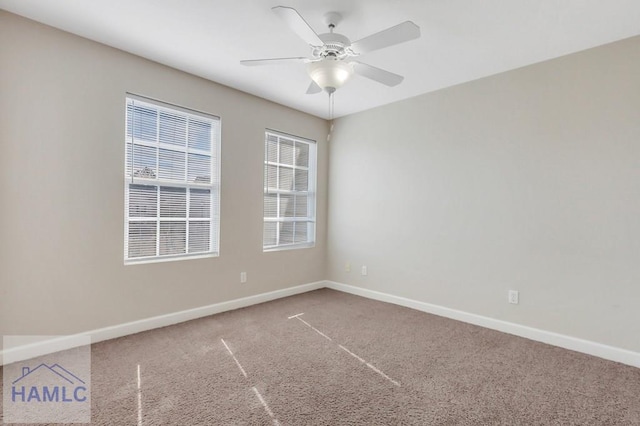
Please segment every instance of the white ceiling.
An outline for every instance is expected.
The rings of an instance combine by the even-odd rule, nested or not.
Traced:
[[[390,88],[357,76],[336,92],[334,116],[338,117],[472,80],[640,34],[640,0],[289,0],[0,0],[0,8],[220,83],[320,117],[328,118],[328,99],[326,94],[305,95],[309,81],[304,64],[279,65],[267,67],[243,67],[239,60],[310,55],[310,49],[271,10],[271,6],[282,5],[295,8],[318,33],[326,32],[322,14],[330,11],[341,12],[344,18],[335,30],[353,41],[407,20],[414,22],[421,27],[422,38],[364,55],[358,60],[406,76],[399,86]]]

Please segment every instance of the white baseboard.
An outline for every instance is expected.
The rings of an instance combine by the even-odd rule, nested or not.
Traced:
[[[0,365],[21,361],[43,355],[77,347],[86,344],[88,336],[92,344],[103,341],[171,325],[219,313],[249,306],[310,291],[325,287],[325,281],[311,283],[228,301],[154,317],[89,331],[68,336],[47,337],[34,343],[5,349],[0,352]]]
[[[171,325],[219,313],[249,306],[326,287],[336,290],[372,299],[395,304],[518,336],[640,368],[640,353],[556,333],[440,306],[363,288],[330,281],[321,281],[292,287],[182,311],[89,331],[68,336],[50,337],[35,343],[0,350],[0,365],[16,362],[59,351],[68,349],[86,344],[87,336],[94,343]]]
[[[330,281],[326,281],[326,287],[336,290],[372,299],[395,304],[444,317],[453,319],[487,328],[560,347],[628,365],[640,368],[640,353],[635,352],[553,332],[547,331],[470,313],[380,292]]]

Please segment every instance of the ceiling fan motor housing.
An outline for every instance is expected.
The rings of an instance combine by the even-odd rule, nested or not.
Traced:
[[[331,57],[339,59],[343,59],[350,55],[348,49],[351,45],[350,40],[344,35],[336,33],[319,34],[319,38],[323,41],[324,45],[313,49],[313,56],[320,58],[324,58]]]

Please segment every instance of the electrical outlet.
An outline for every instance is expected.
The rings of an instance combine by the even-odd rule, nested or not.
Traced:
[[[348,261],[345,265],[345,272],[350,272],[351,270],[351,263],[349,262]]]
[[[366,276],[368,273],[367,266],[363,265],[361,269],[361,274],[362,276]]]
[[[240,275],[240,282],[242,283],[246,283],[247,281],[247,273],[245,272],[241,272]]]
[[[516,290],[509,290],[508,293],[508,302],[511,304],[518,304],[519,302],[519,292]]]

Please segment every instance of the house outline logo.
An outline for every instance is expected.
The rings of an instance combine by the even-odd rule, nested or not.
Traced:
[[[87,390],[86,382],[74,374],[57,363],[50,365],[41,362],[37,367],[33,368],[22,366],[22,375],[12,382],[11,395],[11,402],[16,403],[82,403],[87,401]],[[38,384],[31,384],[32,380]]]

